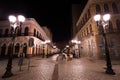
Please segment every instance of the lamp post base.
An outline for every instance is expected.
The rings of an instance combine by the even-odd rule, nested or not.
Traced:
[[[10,71],[6,71],[4,75],[3,74],[2,78],[7,78],[13,76],[13,73]]]
[[[115,72],[111,69],[107,68],[106,71],[107,74],[115,75]]]

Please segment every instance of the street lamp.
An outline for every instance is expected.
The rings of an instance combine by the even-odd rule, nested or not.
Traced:
[[[105,50],[106,60],[106,64],[107,68],[106,69],[106,73],[109,74],[115,75],[115,73],[112,68],[110,56],[108,46],[106,35],[105,27],[108,26],[109,27],[110,14],[106,14],[102,16],[98,14],[99,15],[95,15],[94,18],[94,19],[97,23],[97,26],[99,26],[99,29],[102,25],[102,33],[104,41]]]
[[[66,45],[67,48],[69,48],[69,45]]]
[[[80,57],[79,45],[81,42],[82,41],[75,40],[71,40],[71,42],[75,44],[76,45],[77,45],[78,52],[79,56],[77,57]],[[74,47],[75,49],[77,48],[75,47]],[[76,51],[75,52],[76,54]]]
[[[25,17],[21,15],[18,15],[18,17],[13,16],[15,15],[10,15],[9,18],[11,30],[12,36],[12,45],[11,52],[12,53],[8,54],[8,61],[6,69],[6,71],[2,77],[3,78],[7,78],[12,76],[13,75],[12,70],[12,66],[13,52],[14,43],[15,37],[15,33],[16,35],[15,31],[18,27],[18,30],[20,26],[21,28],[21,23],[25,21]]]

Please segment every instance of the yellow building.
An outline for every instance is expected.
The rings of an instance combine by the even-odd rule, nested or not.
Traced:
[[[31,56],[39,55],[43,55],[43,48],[45,52],[44,51],[44,55],[50,54],[45,51],[47,50],[46,47],[44,49],[43,46],[42,42],[47,40],[51,40],[46,34],[44,30],[42,28],[36,21],[34,18],[27,18],[23,24],[22,23],[21,28],[18,29],[20,30],[16,29],[15,34],[15,38],[14,42],[12,39],[13,35],[12,37],[11,32],[12,34],[11,29],[9,21],[0,21],[0,57],[3,57],[9,54],[9,53],[13,53],[14,56],[18,56],[18,54],[22,53],[26,53],[25,54],[26,57]],[[12,48],[13,44],[12,46],[12,41],[14,44],[13,50]]]
[[[102,14],[102,15],[107,13],[111,14],[111,19],[110,19],[108,28],[105,29],[106,33],[107,41],[110,54],[111,58],[120,59],[120,0],[88,0],[88,1],[81,14],[77,22],[76,23],[76,34],[73,38],[73,39],[80,40],[81,42],[79,49],[80,51],[80,56],[85,56],[92,57],[97,59],[104,58],[105,56],[105,48],[104,44],[103,35],[101,33],[101,29],[99,28],[98,27],[95,21],[94,20],[94,16],[97,14]],[[75,34],[75,31],[74,32]]]

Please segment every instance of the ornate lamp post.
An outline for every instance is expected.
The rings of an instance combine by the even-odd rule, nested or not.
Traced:
[[[79,45],[81,42],[82,41],[75,40],[71,40],[71,42],[75,44],[76,46],[77,44],[78,54],[79,56],[77,57],[80,57]],[[75,47],[74,47],[75,49],[77,48]],[[76,51],[75,50],[75,52],[76,52]]]
[[[106,30],[104,29],[108,26],[109,27],[110,14],[106,14],[102,16],[98,14],[99,15],[96,15],[95,14],[94,19],[97,23],[97,26],[100,28],[102,25],[102,33],[104,41],[105,50],[106,60],[106,64],[107,68],[106,69],[106,73],[109,74],[115,75],[115,73],[112,68],[110,56],[108,46],[106,35]]]
[[[12,66],[13,52],[14,43],[15,37],[15,33],[16,35],[15,30],[20,27],[21,27],[21,23],[25,21],[25,17],[21,15],[18,15],[18,17],[13,16],[15,15],[10,15],[9,18],[11,30],[12,36],[12,45],[11,52],[12,53],[8,54],[8,61],[6,69],[6,71],[2,77],[3,78],[7,78],[12,76],[13,75],[12,70]]]

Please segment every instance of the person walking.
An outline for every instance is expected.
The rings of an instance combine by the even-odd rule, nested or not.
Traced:
[[[70,60],[70,56],[71,55],[67,54],[66,59],[66,61],[69,61]]]
[[[23,53],[21,53],[17,56],[19,57],[18,66],[20,66],[20,70],[21,72],[21,67],[23,64],[23,60],[25,56],[25,54]]]

